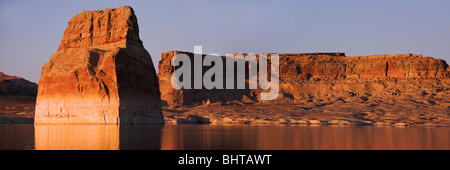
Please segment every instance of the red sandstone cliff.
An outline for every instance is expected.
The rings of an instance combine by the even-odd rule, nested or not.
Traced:
[[[278,98],[271,102],[284,103],[291,103],[306,98],[322,97],[375,96],[387,97],[395,95],[420,95],[427,84],[436,85],[435,90],[442,91],[446,91],[450,88],[442,85],[441,80],[449,81],[450,75],[450,68],[446,62],[440,59],[411,54],[366,56],[354,57],[347,57],[342,53],[305,53],[303,54],[280,54],[280,93]],[[171,86],[170,77],[176,68],[170,65],[170,61],[176,54],[181,53],[188,54],[191,58],[193,53],[175,51],[171,51],[162,54],[159,64],[159,71],[158,75],[161,89],[162,100],[169,105],[178,105],[201,104],[207,102],[232,103],[237,101],[247,103],[263,102],[259,100],[261,90],[257,89],[231,90],[219,90],[215,89],[211,90],[202,89],[196,90],[186,90],[188,89],[176,90]]]
[[[70,19],[58,50],[52,55],[50,60],[43,66],[39,86],[36,107],[35,124],[131,124],[154,123],[163,123],[160,105],[160,97],[158,81],[149,53],[144,48],[139,36],[139,31],[137,19],[132,8],[127,6],[117,8],[94,11],[84,11]]]
[[[436,59],[429,57],[422,57],[422,55],[407,54],[393,55],[379,55],[373,56],[347,57],[343,54],[332,54],[315,53],[311,54],[280,54],[280,75],[285,77],[294,76],[294,77],[298,76],[302,78],[323,78],[327,79],[332,78],[405,78],[449,78],[449,73],[448,66],[446,62],[440,59]]]

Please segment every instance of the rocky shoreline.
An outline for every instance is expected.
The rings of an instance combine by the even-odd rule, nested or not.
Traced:
[[[167,107],[163,108],[164,119],[166,124],[182,124],[186,123],[195,124],[238,124],[261,125],[265,124],[290,125],[299,125],[324,126],[333,125],[356,126],[389,126],[404,127],[408,126],[421,127],[450,127],[450,121],[444,109],[435,113],[423,114],[423,113],[407,111],[399,114],[391,113],[386,113],[390,110],[395,110],[395,108],[386,109],[384,115],[379,114],[383,111],[361,111],[369,108],[361,108],[362,104],[353,104],[354,107],[361,107],[352,112],[348,111],[332,111],[338,107],[350,109],[350,105],[343,105],[338,103],[327,106],[321,106],[321,104],[305,104],[271,105],[229,105],[225,106],[215,105],[203,105],[188,107]]]
[[[0,124],[30,124],[34,123],[34,117],[35,103],[36,99],[35,97],[25,96],[18,96],[0,95]]]
[[[319,111],[319,107],[313,108],[307,107],[312,105],[299,104],[281,105],[221,105],[213,103],[195,106],[185,107],[164,107],[163,110],[165,124],[201,124],[222,125],[226,124],[269,125],[288,125],[311,126],[382,126],[405,127],[450,127],[450,120],[443,114],[410,114],[411,119],[406,119],[401,116],[391,116],[396,114],[390,114],[371,119],[370,114],[364,113],[357,114],[353,113],[337,113],[331,114],[324,110]],[[7,99],[11,101],[5,104],[6,96],[0,96],[0,124],[34,124],[34,103],[32,98],[14,97],[9,96]],[[306,112],[313,109],[316,112]]]

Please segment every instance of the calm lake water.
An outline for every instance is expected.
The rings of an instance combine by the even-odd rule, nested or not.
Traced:
[[[127,126],[105,125],[0,125],[0,150],[8,149],[65,150],[92,149],[101,150],[136,149],[169,150],[272,150],[387,150],[393,149],[398,150],[450,150],[450,128],[446,127],[386,127],[364,126],[299,126],[277,125],[169,125],[161,126],[149,125]]]

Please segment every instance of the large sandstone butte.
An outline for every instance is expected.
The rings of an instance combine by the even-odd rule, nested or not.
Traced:
[[[191,52],[171,51],[162,54],[159,64],[159,78],[162,102],[166,105],[163,110],[167,122],[201,122],[207,120],[212,123],[237,123],[264,124],[268,123],[307,124],[327,123],[332,124],[340,124],[417,125],[450,125],[450,68],[444,60],[412,54],[384,55],[352,57],[348,57],[343,53],[315,53],[293,54],[280,54],[279,61],[280,65],[279,70],[280,75],[279,94],[278,98],[272,101],[260,100],[261,89],[242,89],[238,90],[216,89],[187,89],[175,90],[171,84],[171,75],[177,68],[170,65],[170,61],[177,54],[186,54],[190,57],[195,57]],[[203,74],[207,70],[212,66],[203,66]],[[222,57],[224,64],[227,57]],[[227,71],[224,76],[231,73]]]
[[[70,19],[58,50],[52,55],[50,60],[43,67],[39,84],[36,105],[35,124],[160,124],[164,123],[160,105],[161,102],[158,81],[150,55],[144,48],[139,36],[139,31],[137,19],[132,8],[127,6],[117,8],[94,11],[84,11]]]
[[[395,84],[403,80],[411,80],[417,83],[411,85],[410,90],[415,89],[420,89],[420,83],[422,79],[433,79],[437,81],[440,79],[449,79],[450,75],[450,68],[444,60],[412,54],[388,55],[365,56],[353,57],[346,57],[344,53],[304,53],[302,54],[280,54],[279,62],[280,80],[280,95],[275,101],[281,102],[310,97],[342,96],[355,95],[363,96],[364,94],[377,95],[395,95],[407,93],[408,89],[404,88],[399,91],[390,92],[390,87],[385,82],[391,82]],[[162,100],[170,105],[178,105],[201,104],[208,101],[213,102],[245,101],[254,102],[261,102],[259,99],[261,90],[257,89],[229,90],[219,90],[215,89],[211,90],[201,89],[194,90],[186,89],[177,90],[171,87],[170,77],[176,68],[169,63],[175,55],[179,53],[186,54],[193,59],[193,53],[177,51],[171,51],[163,54],[159,63],[159,72],[158,74],[161,88]],[[203,66],[203,73],[211,67]],[[222,56],[223,62],[226,63],[226,57]],[[224,74],[231,74],[228,71]]]

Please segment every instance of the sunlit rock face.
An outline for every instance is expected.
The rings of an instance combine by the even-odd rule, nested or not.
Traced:
[[[70,19],[58,50],[52,55],[50,60],[43,66],[39,83],[36,105],[35,124],[163,124],[163,118],[160,105],[161,101],[158,81],[150,55],[143,46],[142,42],[139,37],[139,31],[137,19],[132,8],[127,6],[117,8],[94,11],[84,11]]]
[[[424,93],[436,94],[441,98],[448,98],[448,89],[450,82],[450,68],[444,60],[413,54],[380,55],[347,57],[344,53],[310,53],[288,54],[279,54],[279,86],[280,92],[277,99],[270,101],[260,100],[261,89],[247,89],[236,90],[218,89],[174,89],[171,83],[171,77],[177,68],[171,65],[171,60],[178,54],[185,54],[192,58],[194,54],[189,52],[175,51],[169,51],[161,55],[158,75],[161,88],[161,96],[163,103],[170,106],[212,103],[232,104],[237,103],[293,103],[305,101],[315,98],[340,98],[345,99],[353,97],[373,97],[388,98],[401,96],[405,98],[422,97]],[[210,66],[203,66],[203,75]],[[234,74],[228,71],[224,74]],[[224,63],[226,57],[222,56]],[[192,62],[191,68],[195,67]]]

